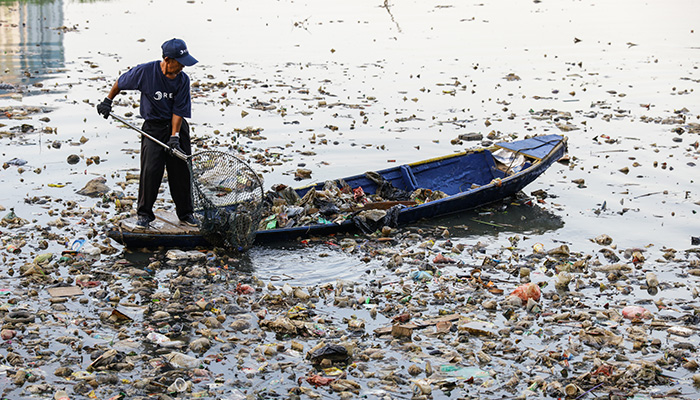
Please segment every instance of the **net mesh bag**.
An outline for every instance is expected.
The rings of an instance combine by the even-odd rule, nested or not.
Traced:
[[[249,165],[231,154],[218,151],[205,151],[191,155],[190,162],[194,208],[196,213],[200,215],[200,231],[206,240],[216,246],[239,251],[245,251],[251,246],[255,238],[255,233],[262,215],[263,201],[263,184],[261,179]]]

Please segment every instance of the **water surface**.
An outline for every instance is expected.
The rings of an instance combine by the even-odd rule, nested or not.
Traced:
[[[160,58],[160,43],[175,36],[184,38],[200,63],[186,71],[195,83],[192,126],[201,143],[268,157],[267,165],[254,164],[267,183],[304,184],[293,180],[293,171],[300,166],[312,169],[314,182],[450,153],[479,143],[450,144],[460,133],[479,132],[507,140],[545,132],[568,135],[571,164],[554,166],[525,191],[544,189],[552,196],[542,206],[562,220],[561,227],[545,231],[533,240],[548,245],[563,241],[586,248],[590,238],[606,232],[622,247],[649,245],[686,248],[697,231],[697,133],[690,133],[686,123],[698,122],[698,38],[692,17],[699,7],[693,1],[653,2],[523,2],[495,1],[475,3],[275,1],[274,6],[257,2],[145,2],[137,1],[2,2],[2,81],[19,89],[3,91],[0,105],[30,114],[33,132],[3,138],[3,162],[18,157],[28,162],[21,174],[15,166],[2,171],[0,205],[43,223],[49,220],[46,209],[61,210],[60,200],[75,200],[84,208],[102,207],[97,201],[74,194],[90,179],[102,175],[113,189],[138,167],[138,135],[98,116],[93,108],[121,72],[136,64]],[[487,233],[474,228],[484,224],[471,221],[473,240],[503,242],[517,232],[506,225]],[[123,114],[136,114],[137,93],[121,94],[114,111]],[[98,156],[101,163],[68,165],[65,158],[73,152],[85,159]],[[268,250],[254,250],[252,258],[258,268],[266,268]],[[234,132],[249,127],[262,130],[255,141]],[[40,195],[52,199],[41,207],[25,203],[23,199]],[[27,120],[3,120],[6,132],[17,128]],[[124,193],[135,196],[136,185],[129,185]]]

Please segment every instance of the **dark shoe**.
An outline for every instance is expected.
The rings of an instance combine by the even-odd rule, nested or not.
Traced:
[[[136,227],[144,229],[148,228],[151,221],[152,220],[145,216],[138,216],[136,223]]]
[[[199,225],[199,221],[195,218],[193,214],[190,214],[180,219],[181,223],[193,227],[198,227]]]

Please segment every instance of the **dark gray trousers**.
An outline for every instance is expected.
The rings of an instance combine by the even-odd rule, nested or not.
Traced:
[[[165,168],[167,170],[170,193],[175,204],[178,217],[182,218],[193,212],[193,203],[191,189],[190,173],[188,165],[185,161],[169,154],[165,148],[144,136],[141,141],[140,170],[140,177],[137,214],[141,216],[146,216],[151,220],[155,219],[153,209],[163,177]],[[141,129],[163,143],[167,143],[171,135],[171,120],[146,120]],[[191,147],[188,123],[183,119],[179,135],[180,139],[180,145],[185,154],[191,155]]]

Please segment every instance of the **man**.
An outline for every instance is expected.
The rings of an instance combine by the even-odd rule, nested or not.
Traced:
[[[198,62],[189,52],[184,41],[180,39],[172,39],[162,44],[162,60],[141,64],[122,74],[114,84],[107,96],[97,107],[97,112],[106,119],[110,115],[113,98],[123,90],[137,90],[141,91],[140,112],[145,121],[142,130],[169,146],[171,152],[144,136],[141,141],[140,178],[136,226],[146,228],[155,218],[152,208],[155,203],[165,168],[167,168],[170,192],[175,204],[178,217],[182,223],[191,226],[197,226],[197,221],[193,214],[193,204],[191,192],[190,172],[187,163],[172,154],[172,150],[177,150],[189,155],[191,151],[188,122],[184,119],[191,116],[190,78],[182,71],[185,66],[192,66]]]

